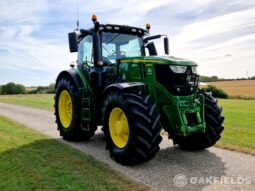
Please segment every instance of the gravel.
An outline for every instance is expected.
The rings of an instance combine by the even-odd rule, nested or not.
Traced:
[[[160,148],[162,148],[154,159],[146,163],[129,167],[120,165],[110,158],[109,152],[105,149],[105,145],[103,133],[99,130],[97,131],[95,136],[88,141],[71,143],[73,142],[65,142],[59,135],[55,122],[55,118],[53,112],[15,105],[0,103],[0,115],[4,116],[16,121],[62,142],[69,145],[74,148],[79,150],[92,156],[97,160],[107,164],[116,170],[125,174],[138,181],[142,182],[147,185],[156,190],[227,190],[231,191],[236,190],[255,190],[255,157],[251,155],[235,152],[213,147],[202,151],[193,152],[183,151],[177,146],[173,146],[172,141],[167,139],[164,135]]]

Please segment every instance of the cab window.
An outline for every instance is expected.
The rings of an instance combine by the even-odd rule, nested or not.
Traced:
[[[87,36],[79,43],[79,47],[78,58],[79,64],[84,64],[88,65],[93,66],[93,42],[92,37],[93,36],[89,35]]]
[[[105,61],[108,63],[112,64],[116,63],[116,61],[124,57],[141,56],[143,55],[143,43],[142,38],[136,35],[129,34],[115,33],[109,33],[103,32],[101,37],[102,43],[102,53],[103,61]]]

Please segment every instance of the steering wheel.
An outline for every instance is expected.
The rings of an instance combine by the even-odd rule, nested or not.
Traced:
[[[111,64],[111,62],[107,57],[103,57],[103,66],[106,66]]]

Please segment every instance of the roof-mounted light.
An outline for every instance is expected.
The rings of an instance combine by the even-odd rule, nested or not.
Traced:
[[[93,22],[96,22],[97,21],[97,17],[94,13],[92,16],[93,17],[91,17]]]
[[[150,23],[146,23],[146,28],[148,31],[151,27]]]
[[[112,28],[112,26],[109,26],[109,25],[105,27],[107,30],[111,30]]]

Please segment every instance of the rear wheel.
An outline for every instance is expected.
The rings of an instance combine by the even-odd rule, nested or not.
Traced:
[[[96,127],[90,129],[92,130],[88,131],[84,131],[81,129],[82,125],[86,125],[87,124],[82,124],[81,117],[81,98],[77,87],[70,78],[63,78],[58,81],[56,87],[55,104],[55,108],[56,122],[58,126],[58,130],[60,131],[60,135],[64,137],[62,138],[69,141],[75,141],[87,139],[94,135],[94,133],[96,129]]]
[[[222,131],[223,131],[224,127],[222,126],[224,119],[225,118],[221,115],[222,109],[217,104],[217,99],[213,98],[211,94],[204,91],[199,92],[204,96],[205,102],[205,118],[206,126],[205,133],[202,132],[193,134],[189,136],[185,137],[178,137],[173,141],[177,144],[183,149],[188,150],[201,150],[212,146],[220,139]]]
[[[160,130],[161,130],[159,122],[160,116],[155,107],[156,105],[151,103],[150,96],[143,96],[138,94],[130,93],[124,93],[112,92],[106,96],[104,103],[103,111],[104,131],[107,143],[107,147],[110,151],[110,155],[118,162],[122,164],[127,165],[135,164],[144,162],[149,160],[155,156],[159,149],[159,145],[162,139],[160,135]]]

